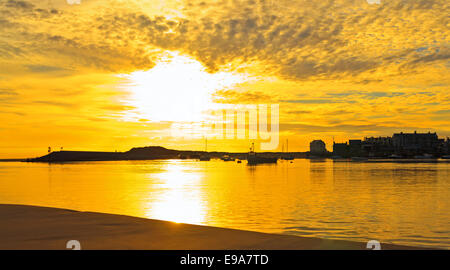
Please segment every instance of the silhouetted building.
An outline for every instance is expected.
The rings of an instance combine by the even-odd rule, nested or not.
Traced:
[[[321,140],[315,140],[310,143],[310,153],[318,155],[325,154],[327,153],[326,144]]]
[[[349,156],[349,147],[348,143],[333,143],[333,155],[338,156],[345,157]]]
[[[353,157],[360,157],[362,152],[362,140],[349,140],[349,155]]]
[[[392,137],[367,137],[364,139],[364,143],[366,143],[376,145],[384,145],[389,146],[387,145],[392,145]]]
[[[371,137],[367,138],[366,136],[362,144],[362,151],[364,156],[373,157],[387,157],[393,154],[394,154],[394,149],[392,141],[392,137]]]
[[[450,138],[444,139],[439,139],[437,134],[429,132],[427,133],[405,133],[401,132],[393,135],[393,137],[367,137],[362,140],[350,140],[346,143],[333,143],[333,155],[343,157],[359,157],[402,158],[407,158],[419,156],[426,156],[430,154],[435,157],[438,157],[450,154]]]
[[[399,152],[405,155],[412,155],[428,153],[429,154],[434,154],[439,152],[439,143],[438,134],[429,132],[427,133],[416,133],[418,132],[410,133],[405,133],[401,132],[393,135],[392,141],[396,152]]]
[[[449,155],[450,153],[450,138],[447,137],[446,140],[444,140],[442,147],[442,153],[446,155]]]

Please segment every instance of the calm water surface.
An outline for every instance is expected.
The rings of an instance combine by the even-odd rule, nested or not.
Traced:
[[[137,161],[54,164],[0,163],[0,204],[26,204],[128,215],[179,222],[294,235],[363,241],[372,240],[408,245],[450,248],[450,163],[366,163],[296,160],[292,163],[282,161],[277,165],[263,165],[255,167],[229,162],[216,161],[206,162],[169,160],[171,161]]]

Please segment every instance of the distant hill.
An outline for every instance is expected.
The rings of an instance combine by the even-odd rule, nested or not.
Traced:
[[[126,152],[105,152],[83,151],[64,151],[52,152],[44,156],[35,158],[30,158],[22,161],[33,162],[58,163],[63,162],[90,161],[108,161],[131,160],[144,160],[167,159],[198,159],[202,156],[207,156],[211,158],[219,158],[225,155],[238,159],[245,160],[247,157],[247,153],[210,152],[196,151],[182,151],[169,149],[159,146],[149,146],[147,147],[141,147],[133,148]],[[276,153],[270,152],[268,153],[257,153],[261,156],[276,157],[280,157],[287,153]],[[299,158],[306,157],[305,153],[289,153],[294,157]]]
[[[28,162],[59,162],[80,161],[99,161],[116,160],[120,160],[124,158],[124,152],[100,152],[78,151],[60,151],[58,152],[52,152],[44,156],[36,158],[27,159]]]
[[[123,154],[129,158],[136,158],[141,157],[145,158],[156,157],[160,158],[165,157],[175,157],[182,153],[183,151],[174,150],[163,148],[165,147],[157,146],[152,146],[148,147],[145,147],[133,148]]]
[[[81,151],[66,151],[52,152],[44,156],[36,158],[27,159],[28,162],[59,162],[82,161],[103,161],[126,160],[144,160],[161,159],[176,158],[180,153],[180,151],[172,150],[157,146],[153,147],[148,147],[134,148],[126,152],[103,152]]]
[[[0,159],[0,162],[20,162],[25,161],[25,159]]]

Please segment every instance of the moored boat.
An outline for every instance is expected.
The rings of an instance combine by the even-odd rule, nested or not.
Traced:
[[[283,151],[283,155],[281,157],[282,160],[294,160],[294,156],[290,154],[289,153],[289,143],[287,138],[286,140],[286,152]]]
[[[267,164],[273,163],[277,163],[278,159],[277,157],[267,157],[257,156],[257,155],[254,150],[254,143],[252,143],[252,148],[251,146],[250,151],[247,156],[248,165]]]
[[[351,160],[354,161],[366,161],[369,159],[365,157],[352,157]]]
[[[416,159],[431,159],[435,158],[433,155],[429,154],[425,154],[421,155],[417,155],[413,157]]]
[[[278,159],[279,158],[271,157],[261,157],[255,156],[257,155],[251,156],[249,155],[247,159],[249,165],[266,164],[273,163],[277,163]]]
[[[205,150],[204,154],[199,157],[199,160],[202,161],[210,161],[211,159],[212,158],[208,155],[207,148],[207,139],[205,139]]]
[[[294,157],[290,155],[286,155],[280,158],[283,160],[294,160]]]
[[[235,161],[235,158],[233,158],[227,155],[224,156],[220,159],[227,162],[231,161]]]

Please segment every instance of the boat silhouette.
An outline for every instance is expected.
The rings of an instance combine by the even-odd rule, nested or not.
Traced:
[[[209,161],[212,159],[210,157],[206,156],[202,156],[198,159],[201,161]]]
[[[252,143],[252,147],[251,147],[249,152],[247,156],[248,165],[267,164],[273,163],[277,163],[278,159],[279,158],[273,157],[267,157],[257,156],[256,152],[254,150],[254,143]]]
[[[205,150],[204,154],[199,157],[199,160],[202,161],[210,161],[211,159],[212,158],[208,155],[207,148],[207,138],[205,138]]]
[[[221,160],[224,161],[228,162],[231,161],[235,161],[235,158],[233,158],[228,155],[225,155],[221,157]]]
[[[295,159],[293,155],[289,154],[289,143],[287,138],[286,141],[286,152],[284,152],[284,145],[283,148],[283,153],[281,157],[282,160],[287,160],[291,161]]]

